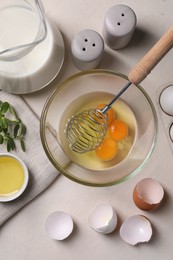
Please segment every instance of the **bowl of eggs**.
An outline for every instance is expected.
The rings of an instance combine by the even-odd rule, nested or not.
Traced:
[[[72,150],[67,137],[67,126],[70,119],[84,110],[95,109],[101,110],[109,103],[128,81],[127,76],[106,70],[93,70],[80,72],[70,77],[58,86],[46,101],[41,115],[40,126],[40,134],[43,147],[49,159],[56,168],[65,176],[78,183],[91,186],[107,186],[120,183],[128,179],[141,171],[149,159],[153,151],[156,142],[157,132],[157,116],[152,102],[149,96],[141,86],[132,84],[115,102],[107,112],[107,131],[103,140],[94,150],[83,153],[79,153]]]

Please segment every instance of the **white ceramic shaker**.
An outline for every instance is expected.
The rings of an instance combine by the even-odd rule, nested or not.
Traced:
[[[110,48],[115,49],[120,49],[126,47],[130,41],[133,35],[136,25],[136,16],[133,10],[129,7],[125,5],[115,5],[110,8],[106,13],[104,18],[103,31],[103,37],[106,43]]]
[[[86,29],[82,31],[81,31],[76,35],[71,44],[71,50],[73,62],[76,67],[80,70],[86,70],[93,69],[97,67],[101,61],[104,50],[104,43],[103,39],[101,35],[95,31],[90,29]]]

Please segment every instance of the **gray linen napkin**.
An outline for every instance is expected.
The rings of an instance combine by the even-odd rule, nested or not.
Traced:
[[[10,152],[15,154],[23,160],[27,166],[29,171],[29,183],[24,193],[17,199],[13,201],[9,202],[0,202],[0,226],[11,217],[25,205],[35,198],[39,194],[43,191],[55,180],[58,175],[57,171],[49,161],[43,149],[40,138],[39,129],[39,120],[26,103],[21,96],[19,96],[0,91],[0,100],[9,102],[13,106],[27,128],[27,132],[25,138],[26,152],[23,152],[20,147],[20,144],[16,143],[16,151]],[[0,153],[6,152],[6,145],[0,145]]]

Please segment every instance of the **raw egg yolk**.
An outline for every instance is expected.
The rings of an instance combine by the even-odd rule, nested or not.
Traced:
[[[95,153],[96,151],[97,158],[98,156],[101,160],[106,161],[113,159],[117,154],[118,152],[118,147],[116,142],[111,138],[108,138],[104,139],[100,146],[96,148]]]
[[[111,124],[109,128],[109,131],[110,137],[116,141],[120,141],[124,139],[126,136],[127,138],[128,132],[128,128],[127,124],[120,120],[114,120]]]
[[[115,119],[115,113],[114,109],[110,108],[106,113],[107,113],[108,119],[108,125],[110,125]],[[99,104],[98,106],[97,104],[97,109],[101,109],[100,110],[104,108],[106,105],[107,104]]]

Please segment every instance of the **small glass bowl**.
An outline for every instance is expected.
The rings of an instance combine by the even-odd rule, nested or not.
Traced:
[[[110,71],[104,70],[92,70],[78,73],[70,77],[59,86],[56,89],[50,96],[44,106],[41,117],[40,129],[41,139],[44,149],[49,159],[59,172],[72,180],[81,184],[92,186],[107,186],[117,184],[129,179],[129,177],[133,176],[141,170],[149,159],[153,151],[155,145],[157,134],[157,116],[153,104],[148,95],[141,87],[132,84],[126,92],[121,96],[121,100],[127,105],[133,114],[136,121],[136,132],[133,144],[128,154],[121,162],[114,165],[114,161],[102,168],[98,169],[92,164],[87,166],[83,166],[80,160],[75,157],[71,157],[67,150],[62,139],[66,140],[65,131],[65,125],[70,117],[78,112],[79,112],[81,108],[87,108],[87,104],[94,102],[95,98],[101,97],[101,104],[105,96],[110,101],[113,96],[117,94],[128,81],[127,76]]]

